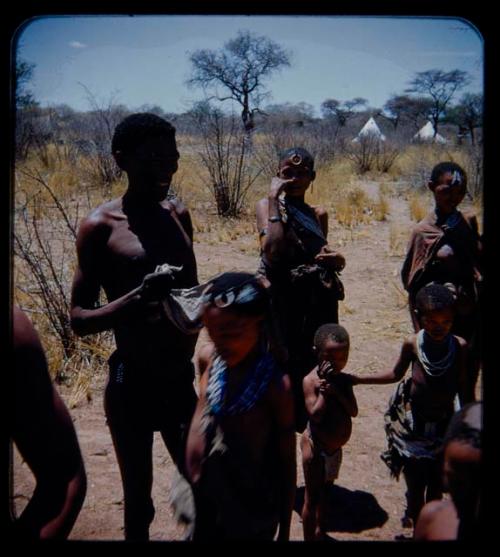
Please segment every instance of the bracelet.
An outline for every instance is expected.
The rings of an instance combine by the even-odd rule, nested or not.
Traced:
[[[269,223],[270,222],[281,222],[281,217],[279,216],[272,216],[268,218]]]

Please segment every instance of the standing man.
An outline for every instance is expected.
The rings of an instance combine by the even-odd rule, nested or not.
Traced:
[[[193,385],[194,369],[191,361],[197,336],[183,334],[167,319],[162,310],[161,300],[168,288],[187,288],[197,284],[197,271],[192,242],[193,232],[189,212],[179,201],[166,199],[173,175],[177,171],[179,154],[176,147],[175,128],[162,118],[147,112],[129,115],[116,127],[112,142],[112,152],[119,167],[128,175],[128,186],[124,196],[105,203],[93,210],[81,223],[77,239],[78,264],[72,288],[71,317],[73,330],[80,336],[113,329],[117,348],[109,360],[110,372],[106,388],[104,406],[120,469],[124,491],[125,535],[126,540],[149,540],[149,524],[154,518],[154,508],[151,497],[153,431],[159,431],[176,465],[183,472],[185,438],[197,399]],[[157,267],[167,263],[179,269],[175,274],[155,273]],[[99,306],[100,288],[106,293],[107,303]]]

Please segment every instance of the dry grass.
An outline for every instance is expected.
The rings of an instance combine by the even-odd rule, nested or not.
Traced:
[[[392,223],[389,229],[389,253],[391,256],[400,257],[404,256],[406,252],[406,246],[408,239],[408,231],[407,227],[400,225]]]
[[[316,180],[306,195],[306,201],[314,206],[323,206],[329,213],[332,244],[340,248],[357,239],[362,240],[364,232],[359,226],[373,220],[384,221],[389,213],[389,198],[409,189],[415,190],[409,197],[408,205],[412,220],[419,221],[432,205],[432,198],[428,191],[419,194],[416,186],[424,186],[433,165],[442,160],[454,160],[460,164],[465,164],[465,154],[458,149],[419,145],[407,147],[387,174],[371,173],[365,176],[379,183],[379,197],[373,200],[360,185],[347,157],[337,156],[333,162],[318,167]],[[63,147],[48,146],[43,162],[35,152],[16,168],[15,207],[18,212],[27,209],[30,216],[39,219],[43,233],[48,237],[55,257],[64,256],[61,266],[65,287],[69,292],[74,264],[74,239],[66,236],[61,218],[56,216],[54,197],[63,202],[75,228],[83,216],[93,208],[110,199],[121,196],[126,189],[126,175],[122,176],[108,187],[96,182],[92,159],[84,157],[71,158]],[[196,150],[195,137],[179,136],[178,141],[181,154],[178,171],[174,177],[171,190],[190,208],[196,243],[221,247],[229,244],[239,253],[258,256],[258,241],[255,220],[255,204],[261,198],[266,196],[272,175],[264,172],[249,190],[243,212],[239,219],[222,219],[218,218],[207,175],[200,164]],[[46,354],[51,375],[62,377],[72,390],[72,405],[91,395],[92,378],[102,370],[113,347],[111,334],[98,339],[77,339],[75,354],[66,360],[58,339],[41,309],[43,304],[28,271],[16,258],[14,280],[16,302],[27,311],[39,332]],[[404,256],[408,231],[391,225],[389,233],[389,249],[392,256]],[[482,227],[482,208],[480,199],[476,198],[472,207]],[[341,313],[348,314],[353,311],[345,304],[341,304]],[[44,188],[38,178],[43,179],[50,189]],[[256,147],[264,140],[256,136]],[[219,271],[227,267],[227,263],[221,262]]]
[[[430,206],[429,196],[418,192],[414,192],[410,194],[408,202],[410,216],[413,221],[418,222],[426,216],[430,209],[431,205]]]
[[[385,195],[380,191],[378,201],[374,203],[373,214],[375,221],[383,221],[387,220],[387,216],[390,212],[389,207],[389,203]]]

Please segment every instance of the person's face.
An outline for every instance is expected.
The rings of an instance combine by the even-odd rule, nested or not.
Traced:
[[[455,181],[453,172],[447,172],[442,174],[436,183],[430,183],[429,186],[434,195],[436,206],[443,214],[448,214],[454,211],[458,205],[462,202],[466,192],[466,183],[463,175],[460,182]]]
[[[178,166],[178,154],[174,142],[165,138],[159,137],[155,137],[147,139],[131,153],[123,156],[124,164],[124,168],[128,173],[130,181],[139,185],[141,190],[144,194],[159,200],[164,199],[169,189],[174,174],[177,170]]]
[[[303,196],[315,177],[315,172],[311,169],[309,165],[301,163],[296,165],[289,159],[281,162],[277,176],[282,179],[289,181],[285,188],[285,193],[290,196]]]
[[[340,373],[345,367],[347,363],[349,354],[349,342],[339,342],[333,339],[327,339],[318,354],[320,362],[326,362],[330,365],[321,367],[325,369],[327,375]],[[326,375],[324,378],[327,379]]]
[[[457,509],[460,515],[473,513],[476,511],[479,498],[480,488],[480,472],[481,450],[470,445],[462,441],[450,441],[446,447],[444,452],[443,469],[443,479],[445,487],[450,494]]]
[[[422,327],[433,340],[440,341],[444,340],[451,330],[453,323],[454,312],[450,307],[445,309],[429,311],[423,312],[420,319]]]
[[[219,308],[214,306],[210,306],[204,311],[203,318],[203,323],[206,327],[219,355],[223,358],[229,367],[233,367],[243,360],[252,350],[257,344],[259,338],[260,328],[260,324],[263,318],[262,316],[244,316],[230,308]]]

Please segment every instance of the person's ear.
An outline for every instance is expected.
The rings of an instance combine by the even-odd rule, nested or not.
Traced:
[[[313,170],[311,173],[311,181],[314,181],[316,177],[316,172]]]

